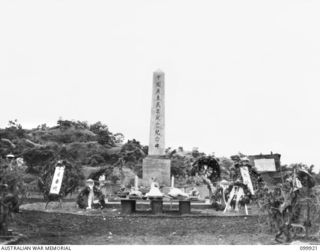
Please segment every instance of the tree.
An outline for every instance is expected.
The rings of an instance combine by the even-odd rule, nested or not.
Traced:
[[[202,152],[199,152],[198,148],[196,147],[195,146],[192,150],[192,154],[191,152],[193,158],[196,158],[194,159],[199,158],[205,156],[206,154]]]
[[[126,144],[123,145],[120,152],[120,156],[124,159],[125,162],[135,162],[142,161],[142,159],[148,154],[144,152],[143,147],[140,143],[140,142],[134,139],[132,140],[128,140]]]
[[[79,120],[75,122],[75,128],[78,129],[89,129],[89,125],[87,121],[79,121]]]
[[[97,140],[99,144],[103,145],[107,145],[114,146],[114,143],[112,139],[111,134],[107,129],[103,129],[105,130],[100,130],[97,134]]]
[[[98,170],[91,173],[88,177],[88,179],[91,179],[95,181],[96,184],[98,180],[99,181],[100,176],[104,175],[106,180],[110,179],[111,181],[111,177],[113,173],[114,167],[112,166],[103,166]]]
[[[42,124],[38,125],[36,129],[38,130],[42,130],[42,131],[46,130],[50,129],[49,128],[45,122],[44,124]]]
[[[114,142],[117,144],[122,144],[124,140],[124,135],[121,133],[117,133],[113,135],[114,137]]]
[[[26,131],[22,128],[22,126],[18,121],[17,119],[9,121],[8,126],[8,127],[3,130],[0,131],[0,138],[6,138],[12,140],[21,138],[25,137],[25,135]]]
[[[28,167],[27,172],[38,174],[46,164],[56,159],[59,147],[57,146],[44,146],[46,147],[37,148],[39,147],[30,148],[24,151],[22,155],[24,160],[26,163]]]
[[[185,177],[190,171],[192,167],[191,162],[191,161],[188,157],[184,156],[177,155],[173,155],[171,158],[171,173],[173,176],[180,177]]]
[[[143,158],[147,155],[145,147],[141,145],[139,141],[138,141],[134,139],[132,140],[128,140],[126,144],[123,145],[118,156],[118,157],[117,161],[112,165],[119,167],[121,172],[124,165],[134,171],[134,173],[141,177],[142,175],[142,162]]]
[[[108,126],[99,121],[91,125],[90,126],[90,131],[91,131],[97,135],[97,140],[99,144],[103,145],[107,145],[114,146],[115,144],[114,139],[115,139],[112,133],[109,131]]]
[[[69,120],[65,120],[59,119],[57,122],[57,124],[61,130],[62,130],[72,127],[73,123],[73,122]]]
[[[96,134],[97,134],[101,131],[104,130],[108,130],[108,126],[104,124],[100,121],[99,121],[95,123],[91,125],[90,124],[89,130]]]
[[[89,165],[92,166],[97,166],[105,163],[105,160],[103,156],[99,154],[94,154],[90,156],[89,159]]]

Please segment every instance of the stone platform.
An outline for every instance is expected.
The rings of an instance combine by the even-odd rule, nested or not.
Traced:
[[[78,208],[75,202],[64,202],[61,208],[58,202],[53,202],[49,204],[47,209],[45,209],[45,203],[43,202],[34,203],[26,204],[20,206],[20,213],[32,213],[36,215],[41,212],[49,214],[62,214],[84,216],[99,216],[103,218],[107,218],[108,217],[113,218],[119,216],[129,216],[133,218],[138,217],[142,217],[155,218],[160,215],[156,215],[152,214],[150,206],[150,201],[141,202],[137,202],[136,206],[138,211],[143,211],[137,214],[123,215],[121,212],[121,201],[117,202],[107,203],[107,208],[102,210],[98,209],[87,210]],[[179,209],[179,202],[169,202],[163,201],[163,214],[159,214],[164,217],[173,218],[194,217],[192,218],[215,217],[250,217],[258,215],[258,211],[253,207],[249,206],[249,215],[247,215],[241,210],[238,212],[230,212],[224,213],[221,211],[216,211],[209,206],[202,203],[197,204],[193,202],[191,204],[191,210],[190,214],[185,214],[181,216],[177,211],[174,211]]]
[[[212,208],[211,204],[208,204],[203,201],[191,201],[191,209],[210,209]],[[163,203],[164,209],[174,209],[179,207],[179,200],[164,200]],[[150,204],[150,200],[137,200],[136,202],[136,206],[138,209],[145,210],[149,208]],[[121,205],[121,204],[120,200],[114,200],[112,201],[108,201],[106,204],[106,208],[113,208],[120,209]]]

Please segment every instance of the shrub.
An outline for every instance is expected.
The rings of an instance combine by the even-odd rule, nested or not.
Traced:
[[[57,150],[54,148],[47,146],[48,147],[37,148],[39,147],[32,148],[25,151],[22,155],[24,160],[28,167],[27,172],[36,173],[40,170],[42,166],[51,161],[55,158]]]
[[[118,182],[119,180],[120,182],[120,178],[119,175],[114,174],[112,175],[111,175],[110,179],[113,184],[114,182],[114,184]]]
[[[100,165],[104,163],[105,163],[105,159],[99,154],[95,154],[91,156],[90,155],[89,161],[89,165],[94,166]]]

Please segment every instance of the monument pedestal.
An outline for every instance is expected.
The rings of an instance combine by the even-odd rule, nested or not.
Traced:
[[[136,211],[136,200],[129,199],[129,200],[127,199],[123,199],[125,200],[121,200],[121,213],[124,214],[130,214]]]
[[[162,214],[163,212],[163,203],[162,199],[160,200],[151,200],[151,205],[152,213],[155,214]]]
[[[190,200],[182,200],[184,201],[179,201],[179,210],[180,214],[190,214],[191,210],[191,204]]]
[[[143,182],[146,186],[150,186],[151,178],[153,178],[162,186],[170,186],[170,177],[171,161],[170,159],[166,159],[158,156],[147,156],[143,161]]]

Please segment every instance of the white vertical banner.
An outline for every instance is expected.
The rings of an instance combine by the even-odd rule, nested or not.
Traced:
[[[64,172],[65,168],[64,166],[57,166],[55,169],[55,171],[52,182],[50,190],[50,194],[59,194],[62,183],[63,177]]]
[[[243,179],[243,183],[247,186],[250,191],[253,196],[254,194],[254,192],[252,182],[249,174],[248,167],[246,166],[241,166],[240,169],[241,175]]]
[[[135,175],[134,182],[134,187],[135,191],[138,191],[139,190],[138,185],[138,177],[139,176]]]

